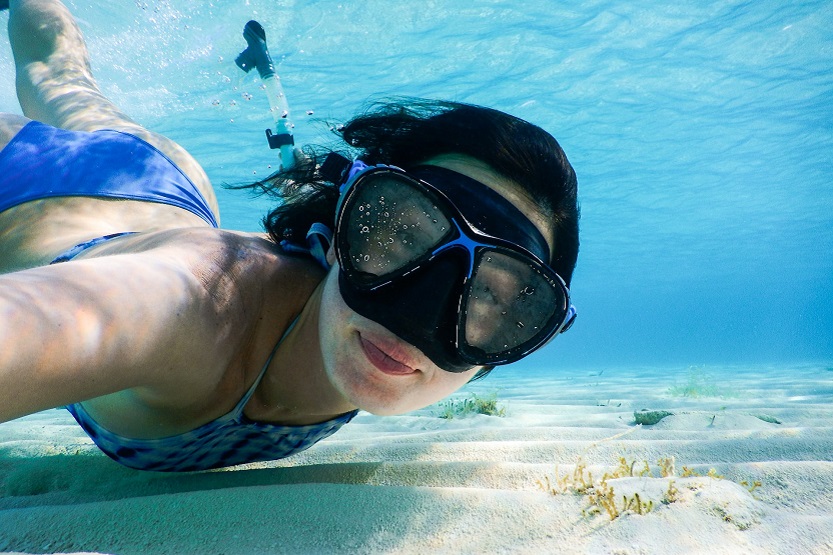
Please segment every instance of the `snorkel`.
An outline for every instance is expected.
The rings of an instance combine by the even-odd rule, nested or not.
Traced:
[[[247,42],[248,47],[236,57],[235,62],[244,72],[248,73],[252,68],[256,68],[266,90],[271,112],[275,122],[275,133],[270,129],[266,129],[267,140],[271,149],[279,149],[279,156],[282,170],[290,169],[294,164],[294,138],[291,131],[292,126],[289,119],[289,107],[278,76],[268,50],[264,28],[257,22],[252,20],[245,25],[243,35]]]

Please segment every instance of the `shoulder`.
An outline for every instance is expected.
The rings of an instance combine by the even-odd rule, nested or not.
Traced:
[[[196,228],[191,230],[184,230],[168,241],[167,248],[176,253],[187,251],[184,255],[192,269],[206,273],[200,277],[212,276],[242,283],[255,280],[264,285],[278,280],[286,286],[294,284],[312,284],[313,288],[327,273],[312,258],[288,253],[265,236],[260,234],[202,228]]]
[[[174,229],[130,235],[86,251],[77,259],[144,253],[176,260],[187,266],[212,268],[216,271],[232,271],[242,269],[294,274],[320,280],[326,272],[311,258],[287,253],[263,234],[234,231],[205,227]]]
[[[279,308],[281,312],[294,315],[298,313],[326,273],[313,259],[286,253],[282,248],[263,236],[236,232],[225,232],[203,242],[197,241],[199,254],[190,266],[209,291],[219,293],[227,287],[233,294],[247,298],[249,302],[264,303],[269,306]]]
[[[327,272],[311,258],[288,254],[264,235],[202,227],[167,230],[131,235],[94,247],[74,260],[117,258],[125,261],[134,260],[149,265],[161,265],[170,278],[189,284],[191,302],[202,304],[203,308],[219,316],[250,319],[266,304],[281,312],[297,314]]]

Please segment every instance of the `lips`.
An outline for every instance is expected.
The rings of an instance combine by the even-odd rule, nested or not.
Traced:
[[[359,338],[364,352],[370,362],[378,369],[382,372],[389,375],[405,375],[415,373],[415,369],[399,361],[392,357],[376,344],[360,335]]]

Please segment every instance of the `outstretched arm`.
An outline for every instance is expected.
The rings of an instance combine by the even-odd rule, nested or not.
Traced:
[[[132,388],[147,388],[154,392],[180,387],[188,368],[199,368],[208,376],[220,357],[212,350],[219,333],[205,291],[193,274],[176,261],[149,254],[132,254],[128,256],[111,256],[34,269],[0,276],[0,422],[42,410]]]

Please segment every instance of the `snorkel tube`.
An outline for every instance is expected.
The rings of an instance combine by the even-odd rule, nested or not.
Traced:
[[[243,35],[247,42],[248,47],[236,57],[235,62],[244,72],[248,73],[252,68],[256,68],[261,80],[264,84],[270,105],[270,109],[275,122],[275,133],[270,129],[266,129],[267,140],[271,149],[279,149],[281,165],[281,170],[286,170],[294,166],[294,138],[291,131],[292,126],[289,120],[289,107],[278,76],[268,50],[264,28],[257,22],[252,20],[245,25]]]

